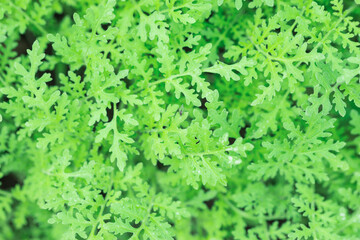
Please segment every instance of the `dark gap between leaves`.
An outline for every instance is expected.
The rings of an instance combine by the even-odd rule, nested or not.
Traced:
[[[157,161],[156,168],[161,171],[166,172],[167,172],[169,168],[170,167],[165,165],[159,161]]]
[[[242,138],[245,138],[246,134],[246,131],[249,127],[250,129],[250,124],[248,123],[246,123],[246,125],[240,129],[239,134]]]
[[[208,102],[206,98],[201,98],[201,104],[200,109],[206,110],[207,109],[205,105],[207,102]]]
[[[20,39],[18,40],[18,44],[13,51],[15,51],[19,57],[20,56],[26,54],[28,49],[31,49],[33,44],[36,39],[35,35],[31,32],[28,29],[25,33],[20,35]]]
[[[105,193],[102,189],[100,192],[100,196],[101,194],[104,199],[105,199],[107,194],[108,193]]]
[[[76,75],[81,77],[81,82],[82,82],[85,76],[85,72],[86,68],[85,66],[82,66],[78,69],[73,71]]]
[[[216,199],[217,198],[214,198],[207,201],[204,201],[204,202],[209,210],[211,210],[215,203]]]
[[[105,31],[112,25],[109,23],[106,24],[101,24],[102,29]]]
[[[0,184],[0,189],[5,190],[9,190],[16,186],[17,185],[21,185],[23,184],[21,180],[13,173],[8,173],[10,174],[5,175],[0,179],[1,185]]]
[[[186,46],[182,48],[185,52],[186,53],[188,53],[192,51],[192,49],[188,47],[186,47]]]
[[[111,122],[113,118],[114,114],[114,107],[112,103],[111,102],[111,107],[106,108],[107,118],[108,118],[108,122]]]
[[[231,145],[235,142],[236,138],[230,137],[229,138],[229,145]]]

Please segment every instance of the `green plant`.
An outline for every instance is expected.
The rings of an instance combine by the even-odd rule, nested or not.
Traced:
[[[68,0],[0,0],[0,136],[0,221],[0,239],[183,239],[325,239],[360,239],[360,92],[359,1],[325,0],[163,0],[118,1]]]

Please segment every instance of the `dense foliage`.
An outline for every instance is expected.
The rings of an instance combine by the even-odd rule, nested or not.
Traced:
[[[360,1],[324,0],[97,0],[0,0],[0,181],[0,239],[106,239],[182,240],[199,239],[312,239],[317,240],[360,239],[360,26]]]

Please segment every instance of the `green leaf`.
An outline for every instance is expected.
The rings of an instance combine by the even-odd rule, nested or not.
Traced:
[[[242,59],[237,63],[230,65],[220,62],[217,63],[213,66],[209,68],[205,69],[205,72],[214,73],[220,74],[223,77],[228,81],[231,79],[236,81],[241,80],[239,76],[235,71],[239,72],[241,75],[245,75],[245,77],[248,73],[245,67],[250,67],[255,65],[255,63],[251,60],[247,60],[247,58],[245,57]]]

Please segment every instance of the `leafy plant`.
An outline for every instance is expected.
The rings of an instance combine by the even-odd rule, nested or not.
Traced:
[[[45,0],[36,1],[0,0],[0,181],[0,239],[176,239],[325,239],[360,239],[360,52],[359,1],[326,0],[200,0],[135,1]]]

